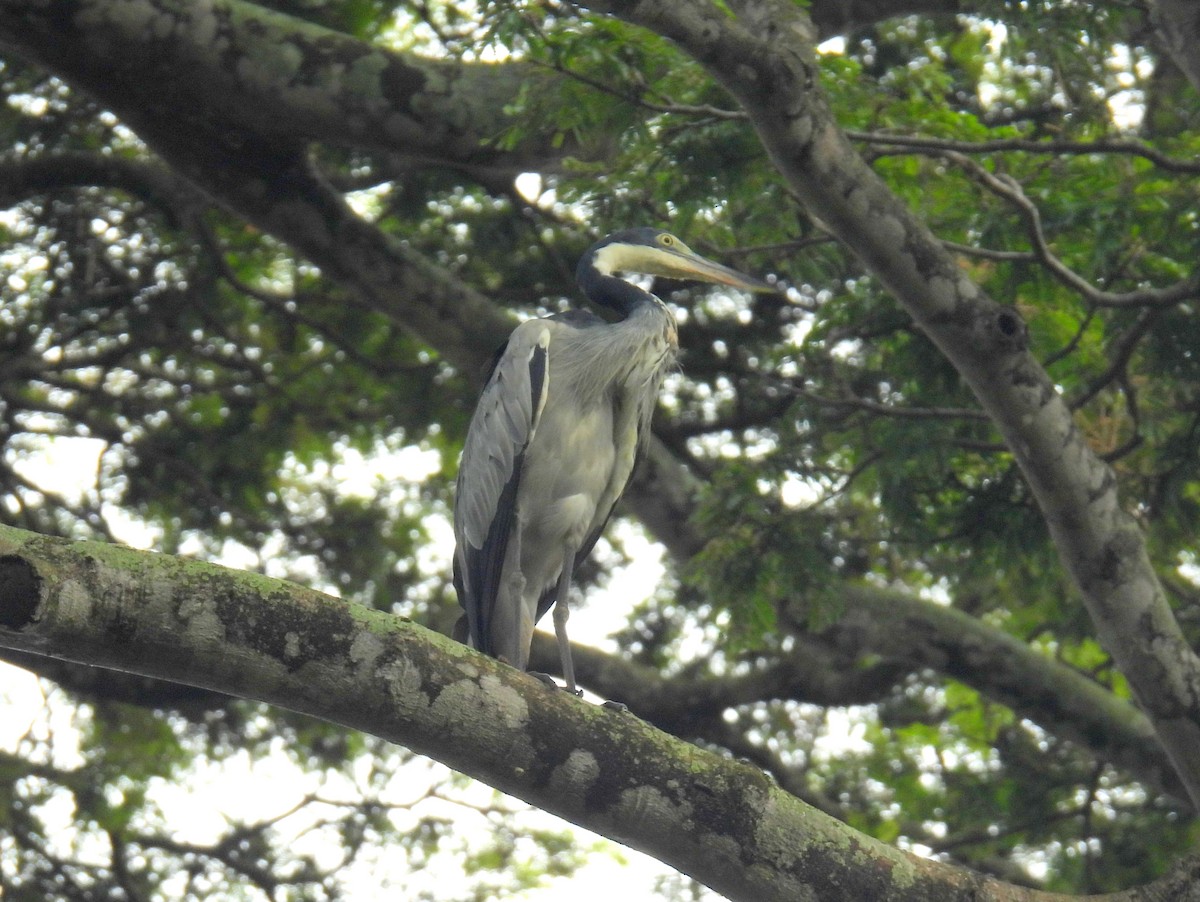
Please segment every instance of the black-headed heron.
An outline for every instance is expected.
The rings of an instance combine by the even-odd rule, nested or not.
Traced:
[[[678,345],[675,318],[660,298],[621,278],[616,273],[652,275],[717,283],[749,291],[774,291],[774,287],[698,256],[673,234],[650,227],[615,232],[592,246],[579,261],[576,278],[587,299],[620,315],[613,323],[581,309],[521,323],[498,354],[470,424],[458,476],[454,516],[455,540],[454,581],[465,615],[455,635],[476,648],[521,669],[527,667],[534,625],[551,607],[567,690],[577,692],[567,632],[568,596],[575,567],[590,553],[632,474],[639,445],[645,437],[665,374],[673,367]]]

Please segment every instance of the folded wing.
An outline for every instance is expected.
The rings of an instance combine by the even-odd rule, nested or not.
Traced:
[[[455,586],[466,615],[468,636],[472,645],[485,653],[496,654],[490,646],[491,621],[505,575],[503,569],[517,514],[516,502],[526,451],[533,438],[547,397],[550,331],[544,321],[532,320],[517,327],[499,355],[472,419],[464,447],[456,491],[454,523],[457,546],[454,565]]]

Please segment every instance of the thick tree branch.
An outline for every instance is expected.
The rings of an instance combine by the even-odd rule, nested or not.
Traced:
[[[777,700],[793,700],[828,706],[876,703],[910,669],[892,662],[847,673],[839,672],[831,667],[830,653],[815,645],[795,655],[779,658],[746,673],[719,676],[698,666],[676,676],[665,677],[657,670],[609,655],[589,646],[572,645],[573,655],[577,653],[576,671],[581,683],[610,699],[626,704],[642,718],[682,738],[703,738],[717,743],[710,728],[729,709],[758,702]],[[559,671],[556,643],[553,635],[536,631],[530,669],[554,673]]]
[[[67,188],[98,186],[118,189],[149,204],[161,212],[175,225],[179,225],[184,209],[207,202],[197,189],[162,165],[110,155],[86,152],[67,152],[28,157],[12,157],[0,159],[0,206],[10,207],[33,196]]]
[[[926,667],[963,682],[1047,730],[1136,775],[1140,779],[1185,801],[1186,793],[1156,737],[1152,724],[1140,710],[1083,674],[1044,655],[1018,639],[956,609],[923,601],[906,593],[853,585],[845,591],[845,613],[820,635],[826,641],[855,655],[870,654],[903,661],[915,668]]]
[[[556,165],[565,153],[587,156],[588,150],[579,146],[554,147],[553,134],[527,138],[521,146],[501,151],[489,143],[512,123],[506,113],[522,88],[557,76],[524,64],[466,64],[391,53],[340,33],[240,0],[216,0],[200,4],[179,0],[134,0],[116,5],[102,0],[17,0],[0,5],[0,41],[100,98],[138,131],[150,120],[167,121],[183,136],[211,132],[218,121],[231,138],[241,131],[288,144],[312,140],[401,153],[443,165],[500,166],[513,173]]]
[[[484,295],[354,213],[340,196],[320,177],[301,153],[277,152],[256,142],[245,141],[237,154],[213,156],[205,152],[196,153],[187,141],[181,142],[159,122],[144,129],[142,135],[171,163],[234,211],[299,251],[330,277],[349,287],[366,306],[388,317],[439,350],[469,378],[479,379],[486,363],[511,329],[514,322]]]
[[[921,860],[857,833],[787,794],[755,769],[671,738],[627,713],[597,709],[417,625],[283,582],[205,564],[97,543],[71,543],[2,526],[0,533],[0,646],[138,673],[277,704],[397,742],[554,813],[655,856],[733,899],[774,900],[1051,900],[1059,897],[1015,887],[936,862]]]
[[[1091,450],[1044,370],[1028,351],[1025,326],[1014,309],[999,306],[974,285],[934,235],[863,162],[837,124],[817,81],[814,52],[815,29],[801,8],[785,0],[750,0],[736,5],[736,16],[697,0],[667,5],[633,0],[599,0],[588,5],[672,39],[701,63],[742,104],[780,173],[805,206],[864,261],[957,368],[1005,437],[1038,501],[1062,561],[1079,586],[1100,639],[1126,675],[1196,805],[1200,805],[1200,662],[1175,620],[1152,565],[1138,525],[1120,505],[1112,470]]]

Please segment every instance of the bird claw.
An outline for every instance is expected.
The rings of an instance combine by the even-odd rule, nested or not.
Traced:
[[[564,686],[560,687],[558,683],[549,674],[533,671],[527,671],[528,675],[533,677],[548,687],[555,689],[561,689],[576,697],[583,697],[583,690],[578,688],[572,688]]]
[[[629,712],[628,706],[618,701],[610,700],[602,702],[602,707],[620,713],[625,713]]]

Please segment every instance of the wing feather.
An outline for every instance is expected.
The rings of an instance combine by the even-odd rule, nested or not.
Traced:
[[[525,452],[534,436],[547,397],[550,330],[544,321],[532,320],[517,327],[498,357],[471,421],[462,456],[455,499],[455,587],[466,614],[469,637],[475,647],[488,653],[491,620],[504,578],[503,567],[517,512],[517,499]]]

